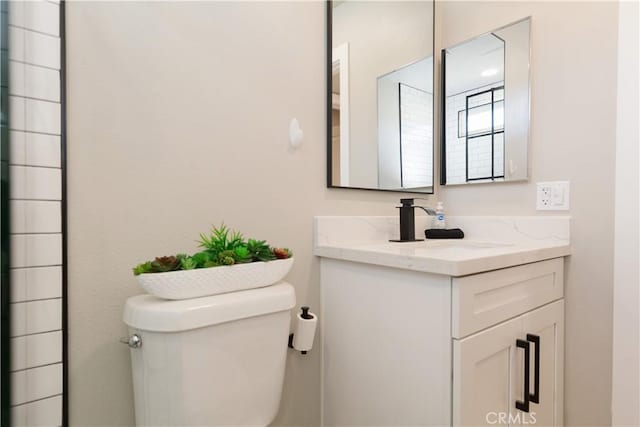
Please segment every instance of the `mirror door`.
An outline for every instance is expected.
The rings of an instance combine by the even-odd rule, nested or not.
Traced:
[[[328,88],[327,107],[328,186],[333,187],[428,193],[433,193],[433,178],[434,140],[433,133],[434,3],[430,1],[409,2],[403,1],[365,1],[347,0],[327,2],[328,41],[327,64]]]
[[[528,176],[529,112],[530,98],[530,17],[456,45],[442,50],[442,77],[443,89],[441,135],[441,184],[445,185],[526,180]]]

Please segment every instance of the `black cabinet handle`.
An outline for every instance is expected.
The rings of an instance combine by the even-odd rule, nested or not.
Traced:
[[[530,345],[528,341],[517,339],[516,342],[516,346],[524,350],[524,367],[523,390],[523,395],[524,401],[516,400],[515,405],[516,408],[524,412],[529,412],[530,395],[529,390],[530,378]]]
[[[535,344],[534,357],[534,365],[535,369],[534,374],[534,393],[530,395],[530,401],[539,405],[540,401],[540,336],[532,334],[526,334],[527,341],[531,342]]]

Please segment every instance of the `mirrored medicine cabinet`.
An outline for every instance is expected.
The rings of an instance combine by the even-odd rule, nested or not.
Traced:
[[[441,172],[440,183],[444,185],[525,180],[528,175],[528,159],[530,95],[530,17],[441,50],[442,77],[441,128]]]
[[[434,147],[433,120],[434,101],[433,90],[434,60],[434,5],[432,1],[407,2],[401,1],[347,1],[327,2],[327,57],[328,93],[327,112],[328,154],[328,187],[337,187],[427,193],[433,193]]]
[[[530,17],[441,50],[440,64],[434,62],[434,2],[368,1],[327,1],[327,187],[422,193],[432,194],[434,187],[434,109],[440,107],[439,184],[446,185],[526,180],[528,176],[530,81]],[[441,68],[439,100],[434,98],[434,72],[436,65]]]

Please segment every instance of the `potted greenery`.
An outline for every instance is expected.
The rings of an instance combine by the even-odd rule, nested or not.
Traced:
[[[185,299],[268,286],[281,280],[290,270],[293,264],[292,252],[286,248],[271,247],[263,240],[250,239],[246,240],[239,232],[230,230],[224,224],[219,227],[214,227],[209,235],[200,234],[199,246],[204,249],[192,255],[180,254],[173,256],[157,257],[153,260],[140,263],[132,270],[146,292],[158,297],[168,299]]]

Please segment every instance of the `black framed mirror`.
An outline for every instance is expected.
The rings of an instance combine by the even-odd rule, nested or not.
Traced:
[[[530,118],[530,37],[531,19],[528,17],[474,38],[441,50],[442,77],[441,120],[441,153],[440,184],[445,185],[515,181],[527,180],[528,174],[528,153]]]
[[[433,194],[434,182],[434,90],[434,1],[327,1],[327,185],[331,188],[348,188]]]

